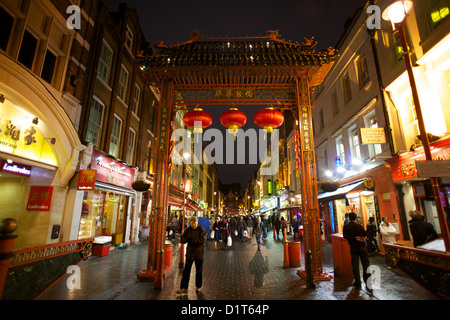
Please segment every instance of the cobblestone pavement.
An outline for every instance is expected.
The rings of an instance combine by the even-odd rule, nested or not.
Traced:
[[[304,268],[303,253],[301,267],[283,268],[284,254],[282,241],[273,240],[271,231],[268,240],[264,241],[261,251],[257,251],[255,237],[242,243],[235,239],[232,246],[226,249],[215,250],[213,241],[207,240],[203,273],[204,283],[201,292],[195,293],[195,266],[193,266],[188,293],[181,295],[176,293],[180,284],[183,269],[178,268],[179,258],[179,243],[174,243],[172,270],[165,277],[162,289],[154,289],[153,284],[137,282],[136,274],[145,267],[147,260],[147,244],[142,244],[123,249],[112,250],[109,255],[102,257],[92,257],[80,263],[81,289],[69,289],[67,285],[68,275],[64,276],[61,280],[41,296],[38,300],[281,300],[430,300],[440,299],[399,270],[390,270],[384,267],[384,258],[378,255],[369,257],[371,264],[379,268],[379,287],[369,292],[364,285],[361,289],[353,288],[351,279],[334,276],[331,243],[323,243],[323,271],[333,277],[328,281],[317,281],[315,290],[307,288],[305,280],[297,275],[297,269]]]

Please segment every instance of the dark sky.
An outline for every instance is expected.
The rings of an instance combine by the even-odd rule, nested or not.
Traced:
[[[137,8],[140,23],[147,42],[153,45],[160,41],[167,45],[181,43],[190,40],[189,36],[192,31],[198,30],[206,36],[230,37],[259,36],[264,36],[268,30],[278,30],[281,39],[301,43],[304,39],[313,37],[317,41],[316,52],[335,46],[343,33],[346,20],[354,15],[357,8],[364,6],[366,0],[217,0],[161,0],[157,1],[139,0],[108,0],[110,11],[117,11],[118,3],[125,2],[131,8]],[[253,171],[257,170],[259,166],[233,165],[218,165],[221,182],[226,184],[240,181],[244,188],[250,178]],[[214,122],[213,127],[222,128],[219,119],[221,113],[231,106],[210,106],[203,109],[213,114]],[[247,114],[247,124],[243,129],[256,127],[253,123],[253,116],[256,111],[265,107],[243,106],[236,106]]]

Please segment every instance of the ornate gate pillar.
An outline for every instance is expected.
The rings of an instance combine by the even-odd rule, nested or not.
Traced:
[[[138,277],[139,281],[148,281],[154,278],[154,289],[163,289],[163,281],[164,275],[170,266],[164,266],[164,260],[165,232],[168,218],[167,205],[169,189],[169,172],[170,150],[171,124],[174,111],[174,84],[171,78],[162,79],[161,88],[161,99],[158,114],[156,144],[155,176],[154,176],[152,209],[150,219],[150,226],[147,268],[138,272]]]
[[[300,147],[301,169],[300,175],[301,181],[302,208],[305,237],[304,248],[304,252],[311,251],[312,272],[315,280],[330,280],[332,276],[323,273],[319,209],[317,187],[317,181],[314,146],[313,135],[313,127],[311,109],[310,87],[307,75],[300,75],[296,81],[296,91],[298,114],[298,129],[300,140]],[[303,278],[307,278],[305,269],[299,269],[297,274]]]

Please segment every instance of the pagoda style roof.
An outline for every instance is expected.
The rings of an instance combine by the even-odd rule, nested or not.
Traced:
[[[237,38],[229,37],[204,37],[198,32],[191,33],[191,40],[184,43],[167,46],[160,42],[146,54],[139,54],[140,66],[148,72],[158,73],[158,70],[165,73],[176,70],[196,69],[215,68],[241,68],[241,70],[250,70],[263,67],[267,69],[276,68],[286,68],[304,71],[311,67],[317,70],[326,65],[332,64],[336,56],[335,50],[331,48],[315,54],[314,48],[317,43],[313,39],[307,39],[302,43],[294,43],[279,39],[278,31],[268,31],[266,36],[254,37],[241,37]]]

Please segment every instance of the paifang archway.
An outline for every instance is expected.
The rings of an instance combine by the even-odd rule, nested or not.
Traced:
[[[300,139],[300,146],[302,197],[302,208],[305,230],[305,251],[312,250],[312,266],[315,279],[328,281],[331,277],[323,273],[315,161],[311,110],[312,106],[311,97],[312,88],[320,84],[331,67],[336,56],[333,48],[318,53],[314,52],[315,41],[307,39],[301,44],[289,42],[280,39],[277,31],[268,31],[266,36],[233,38],[229,37],[218,38],[206,37],[198,32],[192,32],[190,40],[185,43],[167,46],[160,42],[152,52],[140,55],[140,64],[150,84],[160,88],[161,97],[158,115],[158,122],[154,184],[147,268],[138,273],[138,278],[143,281],[150,278],[155,280],[154,285],[157,289],[163,287],[165,229],[167,222],[168,172],[171,129],[171,121],[177,111],[177,105],[193,106],[198,105],[276,105],[291,110],[298,123],[297,129]],[[303,270],[299,270],[299,275],[307,275]]]

